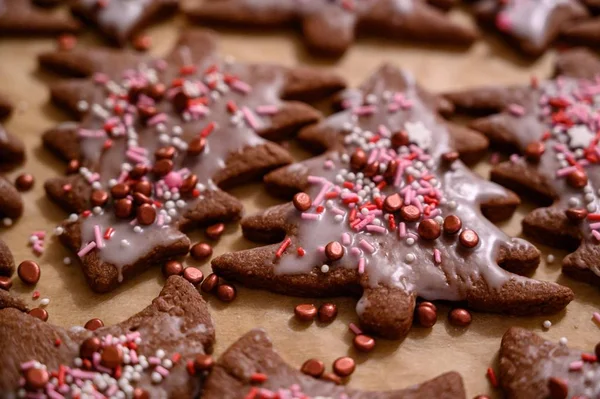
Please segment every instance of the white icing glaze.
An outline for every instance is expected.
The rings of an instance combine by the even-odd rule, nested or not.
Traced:
[[[119,35],[123,35],[127,33],[139,19],[147,5],[149,4],[149,0],[110,0],[105,7],[98,9],[97,0],[79,0],[79,2],[91,12],[97,13],[97,17],[98,23],[107,28],[116,31]]]
[[[500,13],[506,16],[510,24],[510,31],[517,36],[531,41],[538,45],[543,43],[545,37],[547,25],[551,15],[558,6],[569,3],[569,0],[510,0]]]

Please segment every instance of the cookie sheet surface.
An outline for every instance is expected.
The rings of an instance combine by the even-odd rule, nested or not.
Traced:
[[[255,327],[264,327],[285,359],[291,364],[300,366],[307,358],[321,358],[329,368],[335,358],[349,354],[357,360],[358,366],[349,383],[352,387],[377,390],[402,388],[451,370],[459,371],[465,379],[469,398],[481,393],[500,397],[492,390],[485,376],[487,367],[494,365],[502,334],[512,325],[529,328],[554,341],[565,335],[573,347],[591,348],[598,342],[598,327],[590,318],[600,304],[600,292],[597,288],[560,276],[560,260],[565,253],[539,245],[544,258],[534,277],[567,285],[575,291],[576,298],[563,313],[549,318],[553,325],[547,332],[541,327],[545,317],[517,318],[475,313],[470,328],[460,329],[450,326],[447,321],[448,306],[440,304],[437,324],[431,329],[414,328],[403,343],[378,339],[376,350],[369,355],[357,354],[352,348],[352,334],[347,330],[348,323],[355,321],[355,299],[333,298],[340,311],[338,318],[328,326],[299,324],[293,317],[294,305],[308,301],[238,287],[238,297],[232,304],[224,304],[209,295],[208,300],[217,330],[216,354],[220,353],[244,333]],[[437,47],[386,43],[379,40],[361,40],[335,65],[307,56],[294,33],[281,32],[277,35],[244,34],[228,32],[221,34],[221,51],[243,61],[270,61],[293,65],[301,62],[336,70],[353,85],[360,84],[382,61],[388,61],[412,71],[419,82],[429,89],[438,91],[491,84],[527,83],[532,75],[542,77],[550,75],[554,54],[550,52],[534,63],[528,63],[493,39],[478,43],[466,52]],[[17,106],[17,111],[4,125],[27,143],[27,165],[9,174],[12,179],[25,170],[36,175],[35,189],[24,194],[26,208],[24,217],[12,228],[0,230],[0,236],[11,246],[16,262],[35,258],[27,244],[30,233],[39,229],[50,233],[65,214],[45,197],[42,181],[63,172],[63,164],[41,147],[41,132],[59,122],[67,120],[67,116],[49,103],[46,83],[57,77],[37,70],[37,53],[55,48],[55,41],[50,39],[0,39],[0,90],[8,94]],[[63,264],[63,258],[70,255],[55,239],[46,239],[46,252],[38,260],[42,270],[41,279],[35,288],[24,286],[16,277],[13,290],[32,307],[37,306],[30,296],[35,289],[51,301],[47,308],[51,322],[64,326],[82,325],[92,317],[98,317],[108,324],[116,323],[144,308],[159,292],[165,280],[157,267],[108,294],[98,295],[90,290],[77,266]],[[247,213],[279,203],[265,192],[260,184],[252,184],[232,191],[243,200]],[[152,51],[161,54],[172,44],[183,21],[179,19],[158,26],[150,31],[154,45]],[[230,226],[214,251],[215,255],[252,246],[235,226]],[[509,235],[520,235],[520,219],[534,206],[525,199],[523,204],[512,219],[500,225]],[[187,259],[188,264],[200,267],[205,274],[210,273],[210,265]],[[489,168],[483,161],[475,169],[486,177]],[[310,155],[293,147],[297,160],[306,158]],[[557,257],[551,265],[545,265],[548,253]],[[88,35],[79,43],[93,43]],[[200,233],[194,233],[193,240],[204,239]]]

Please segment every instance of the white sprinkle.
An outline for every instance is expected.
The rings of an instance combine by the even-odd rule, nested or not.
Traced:
[[[568,203],[570,207],[575,207],[579,206],[580,202],[578,198],[574,197],[570,197],[572,198],[569,198]]]
[[[324,273],[328,273],[330,268],[329,267],[329,266],[325,264],[321,266],[321,272]]]
[[[50,303],[50,299],[48,298],[44,298],[40,300],[40,305],[42,306],[46,306]]]
[[[144,230],[140,227],[142,226],[134,226],[133,231],[136,233],[142,233],[143,231]]]
[[[92,212],[96,215],[100,215],[102,212],[102,208],[98,206],[94,206],[96,207],[93,207]]]
[[[410,237],[409,236],[406,240],[407,245],[411,246],[414,245],[415,241],[414,238]]]
[[[544,329],[548,329],[552,326],[552,322],[549,320],[545,320],[542,325]]]
[[[61,226],[57,226],[54,230],[54,234],[57,236],[59,236],[63,234],[64,232],[64,228]]]
[[[157,372],[152,372],[151,377],[152,382],[156,384],[160,383],[162,380],[162,376]]]
[[[75,366],[80,367],[83,365],[83,362],[81,358],[77,357],[78,358],[75,358],[74,362]]]
[[[40,239],[37,236],[33,235],[29,237],[29,242],[30,244],[34,244]]]
[[[591,202],[593,203],[589,203],[586,208],[590,212],[594,212],[596,211],[596,207],[595,203]]]
[[[12,219],[8,218],[4,218],[3,221],[3,225],[6,227],[10,227],[13,223]]]
[[[66,265],[70,265],[72,261],[71,262],[71,258],[67,257],[66,256],[63,260],[63,263]]]
[[[117,184],[118,184],[117,180],[115,179],[110,179],[108,182],[108,186],[111,188]]]
[[[408,263],[412,263],[416,258],[416,256],[412,253],[407,253],[405,257],[405,262]]]
[[[565,337],[561,337],[559,340],[559,344],[565,346],[568,344],[568,339]]]
[[[100,182],[96,181],[92,183],[92,188],[95,190],[100,190],[102,188],[102,184]]]
[[[334,217],[334,221],[338,222],[338,223],[343,221],[344,219],[343,215],[335,215]]]
[[[159,348],[156,352],[156,357],[161,358],[161,359],[165,357],[165,355],[166,355],[164,350],[160,349]]]
[[[176,206],[179,208],[184,208],[186,206],[186,202],[185,201],[180,199],[176,201]]]
[[[169,208],[168,213],[171,217],[175,217],[177,214],[177,210],[175,209],[170,209]]]
[[[83,100],[77,102],[77,108],[80,112],[84,112],[88,110],[89,106],[87,102]]]
[[[547,264],[552,264],[555,260],[555,256],[551,254],[548,255],[546,260]]]
[[[447,206],[451,209],[453,210],[457,208],[457,203],[455,201],[451,200],[452,201],[448,201]]]
[[[69,215],[68,220],[70,222],[76,222],[79,218],[77,214],[74,213]]]
[[[125,239],[122,239],[120,243],[121,247],[129,247],[130,245],[129,241]]]

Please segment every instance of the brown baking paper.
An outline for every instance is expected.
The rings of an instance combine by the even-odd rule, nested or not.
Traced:
[[[326,301],[287,297],[238,287],[238,297],[232,304],[223,304],[211,295],[207,297],[217,330],[217,355],[252,327],[264,327],[272,338],[276,347],[289,363],[298,367],[307,359],[313,357],[323,360],[329,369],[337,357],[349,355],[357,359],[358,367],[348,383],[351,387],[376,390],[402,388],[451,370],[459,371],[465,379],[469,398],[479,394],[495,394],[485,376],[487,368],[495,364],[502,334],[512,325],[528,328],[553,341],[566,336],[571,346],[592,349],[600,337],[598,326],[590,320],[600,301],[600,289],[560,276],[560,261],[565,253],[538,245],[543,253],[543,260],[534,277],[542,280],[557,281],[572,288],[577,296],[565,312],[549,317],[519,318],[479,313],[473,313],[473,323],[466,329],[451,327],[447,322],[448,304],[439,305],[438,323],[431,329],[415,327],[403,342],[378,339],[376,348],[371,354],[359,354],[353,350],[348,324],[357,321],[354,308],[356,300],[351,298],[331,298],[339,307],[339,317],[328,326],[299,323],[293,317],[293,306],[305,302],[319,304]],[[74,256],[63,249],[51,235],[54,228],[66,214],[44,196],[43,181],[64,172],[65,165],[41,147],[41,132],[59,122],[68,120],[68,116],[49,104],[46,84],[58,79],[55,75],[38,71],[36,54],[55,48],[54,39],[4,39],[0,40],[0,91],[5,92],[17,106],[16,112],[4,125],[26,142],[28,159],[25,166],[8,175],[12,178],[25,171],[35,175],[35,188],[24,195],[26,208],[24,217],[11,228],[0,230],[0,235],[11,247],[17,263],[33,258],[41,265],[41,281],[34,287],[26,287],[15,276],[13,291],[32,307],[37,306],[30,294],[37,289],[43,298],[49,298],[49,322],[63,326],[82,325],[91,318],[99,317],[107,324],[116,323],[144,308],[159,292],[164,280],[159,268],[152,269],[110,293],[102,295],[93,293],[86,284]],[[230,54],[242,61],[277,62],[289,65],[307,63],[333,69],[348,79],[350,85],[358,85],[382,62],[387,61],[411,71],[425,87],[437,91],[492,84],[528,83],[531,75],[545,77],[550,73],[554,54],[549,54],[534,63],[527,63],[495,41],[478,43],[468,51],[367,39],[361,40],[337,63],[307,57],[295,33],[249,34],[227,32],[222,34],[220,45],[223,54]],[[255,183],[230,191],[243,200],[247,214],[279,202],[268,196],[260,184]],[[184,23],[181,18],[151,29],[154,53],[165,55]],[[255,245],[242,238],[239,226],[231,225],[214,249],[215,255]],[[36,258],[27,244],[30,233],[41,229],[48,233],[45,254]],[[499,226],[510,235],[520,235],[520,218],[534,206],[526,201],[511,220]],[[207,276],[211,265],[186,259],[188,265],[198,266]],[[482,163],[475,169],[483,176],[487,176],[489,167]],[[78,44],[95,42],[89,32]],[[556,255],[556,261],[548,266],[545,261],[548,254]],[[547,318],[553,326],[545,332],[541,325]],[[75,261],[69,267],[62,262],[67,255]],[[310,155],[294,151],[300,160]],[[200,233],[192,234],[193,240],[203,239]]]

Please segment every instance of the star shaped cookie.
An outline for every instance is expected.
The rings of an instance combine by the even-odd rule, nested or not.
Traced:
[[[119,46],[123,46],[138,33],[145,28],[158,20],[166,18],[172,15],[178,8],[179,0],[73,0],[71,6],[71,11],[82,19],[95,25],[105,37]]]
[[[585,7],[576,0],[481,0],[474,5],[475,16],[481,24],[498,30],[513,45],[526,54],[533,56],[540,56],[557,39],[563,29],[578,24],[577,20],[583,19],[589,16]]]
[[[492,168],[491,179],[511,189],[529,194],[546,206],[535,210],[525,217],[523,224],[523,232],[548,245],[573,251],[563,261],[563,272],[575,278],[595,284],[600,284],[600,223],[600,209],[598,200],[600,186],[598,134],[599,130],[600,102],[598,81],[560,77],[553,80],[520,87],[474,89],[447,95],[462,109],[497,111],[495,115],[475,120],[471,126],[487,135],[491,140],[507,148],[515,149],[524,156],[513,155],[509,161],[498,164]]]
[[[42,9],[33,5],[30,0],[3,0],[0,4],[0,35],[52,35],[62,33],[73,33],[80,30],[80,24],[74,19],[70,17],[65,17],[57,15],[52,12]]]
[[[7,227],[12,225],[13,221],[21,216],[23,211],[23,203],[20,195],[12,183],[7,179],[0,175],[0,221],[1,225]],[[0,172],[8,171],[23,163],[25,159],[25,150],[23,142],[14,135],[6,131],[0,122]],[[8,99],[0,94],[0,121],[4,118],[10,115],[13,109],[12,105]]]
[[[524,329],[513,327],[506,332],[503,337],[499,355],[500,373],[500,383],[508,398],[591,398],[596,397],[600,392],[598,381],[600,374],[600,368],[597,358],[599,346],[587,352],[569,348],[564,342],[555,343],[544,339],[534,333]]]
[[[292,202],[271,208],[241,221],[244,235],[251,240],[274,243],[263,247],[222,255],[212,260],[213,271],[224,278],[239,281],[248,286],[290,295],[317,297],[347,295],[362,296],[357,305],[357,312],[363,328],[389,338],[401,338],[407,334],[411,326],[417,297],[432,300],[464,301],[474,310],[514,314],[553,313],[565,307],[573,298],[572,290],[555,284],[528,279],[504,270],[520,273],[531,272],[539,263],[539,252],[526,241],[506,236],[483,216],[482,209],[494,219],[502,219],[510,215],[519,201],[515,195],[476,176],[458,160],[447,127],[420,96],[413,82],[397,70],[395,84],[386,84],[386,79],[380,79],[378,94],[366,95],[363,102],[306,129],[300,135],[329,136],[335,150],[274,172],[265,179],[278,190],[303,189]],[[385,75],[395,75],[389,67],[384,67]]]
[[[214,341],[214,328],[204,300],[194,287],[180,276],[171,276],[159,296],[144,310],[119,324],[90,331],[78,326],[68,329],[52,325],[14,309],[0,309],[0,345],[3,362],[3,371],[0,375],[0,391],[4,397],[15,397],[21,395],[40,397],[80,397],[84,394],[124,397],[147,398],[151,397],[188,398],[198,397],[205,374],[195,371],[194,364],[195,357],[211,352]]]
[[[205,384],[202,397],[206,399],[226,399],[272,397],[267,395],[271,393],[287,398],[325,398],[340,399],[346,398],[361,399],[377,399],[448,398],[465,399],[466,395],[461,376],[455,372],[450,372],[411,387],[401,390],[378,392],[364,392],[337,385],[308,376],[289,366],[272,347],[272,343],[264,330],[256,329],[244,335],[236,342],[219,358]],[[261,383],[255,382],[257,375],[263,375],[267,378]]]
[[[351,45],[359,34],[371,33],[395,40],[410,39],[456,45],[470,45],[479,36],[476,31],[452,22],[443,12],[421,0],[319,0],[307,2],[299,0],[211,0],[184,10],[193,22],[264,28],[287,27],[297,23],[301,26],[304,41],[310,50],[330,56],[341,56]]]
[[[80,122],[67,122],[43,135],[44,145],[70,164],[71,175],[48,180],[44,188],[51,199],[70,212],[76,212],[64,227],[62,241],[79,255],[87,279],[93,289],[102,292],[115,288],[122,280],[134,276],[149,266],[188,253],[189,239],[179,230],[239,219],[243,205],[235,198],[220,189],[261,177],[267,172],[292,161],[288,151],[264,138],[282,139],[293,135],[298,129],[319,119],[321,114],[304,103],[281,99],[325,96],[343,88],[343,82],[335,76],[308,68],[287,68],[275,65],[243,64],[217,56],[214,36],[208,31],[191,31],[183,34],[171,54],[165,60],[114,50],[82,50],[41,55],[41,64],[77,75],[94,75],[87,79],[71,79],[53,86],[51,90],[53,101],[80,116]]]

